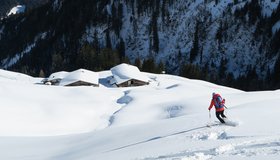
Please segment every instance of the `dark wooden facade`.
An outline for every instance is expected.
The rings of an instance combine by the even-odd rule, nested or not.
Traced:
[[[95,84],[87,82],[81,81],[77,81],[70,84],[64,86],[91,86],[98,87],[99,85],[100,84]]]
[[[132,80],[129,80],[117,85],[119,87],[126,87],[139,86],[148,85],[149,83],[150,82],[146,82],[134,79],[130,79]]]

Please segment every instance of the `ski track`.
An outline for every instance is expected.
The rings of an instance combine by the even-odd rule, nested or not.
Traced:
[[[197,160],[202,160],[215,159],[215,157],[239,156],[244,157],[251,157],[261,155],[280,155],[280,142],[278,138],[277,140],[273,140],[269,142],[266,140],[263,141],[261,140],[250,141],[237,144],[226,144],[212,148],[203,150],[189,151],[185,151],[181,153],[176,153],[176,154],[160,156],[156,158],[146,158],[142,160]]]
[[[278,136],[273,137],[269,136],[235,136],[227,136],[227,132],[231,127],[227,126],[222,128],[217,127],[213,129],[214,127],[201,131],[197,131],[185,137],[189,140],[202,141],[206,141],[210,140],[215,141],[221,141],[222,144],[214,147],[198,150],[197,149],[191,150],[186,150],[179,153],[170,154],[166,155],[162,155],[157,157],[144,158],[143,160],[206,160],[210,159],[221,158],[226,159],[224,158],[230,157],[237,156],[245,158],[245,157],[253,159],[254,156],[265,155],[265,156],[272,155],[280,156],[280,137]]]
[[[116,114],[125,108],[130,101],[132,101],[132,98],[128,96],[129,92],[130,91],[124,91],[124,95],[117,100],[117,103],[122,105],[122,107],[120,109],[113,113],[109,119],[109,126],[110,126],[114,123],[115,117]]]
[[[105,153],[114,151],[126,148],[137,145],[150,142],[153,141],[165,138],[179,135],[186,133],[191,132],[205,128],[206,128],[206,126],[202,126],[200,127],[199,127],[183,131],[179,132],[164,136],[157,136],[150,138],[150,139],[135,143],[127,145],[117,148],[107,151]]]

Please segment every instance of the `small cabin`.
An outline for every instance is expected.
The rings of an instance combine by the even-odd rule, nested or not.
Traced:
[[[112,68],[111,67],[112,76],[113,74],[111,81],[110,79],[110,84],[113,85],[115,85],[119,87],[124,87],[139,86],[148,85],[150,81],[150,79],[144,74],[135,66],[123,63]]]
[[[99,74],[95,72],[90,71],[85,69],[81,69],[71,72],[65,77],[60,81],[59,85],[62,86],[91,86],[98,87],[99,85]]]

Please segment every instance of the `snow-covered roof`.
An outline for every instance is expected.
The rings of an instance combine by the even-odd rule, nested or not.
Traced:
[[[26,9],[25,5],[18,5],[14,7],[13,7],[7,15],[9,16],[15,14],[21,13],[25,12],[25,7]]]
[[[68,75],[70,73],[65,71],[62,71],[54,73],[49,76],[48,81],[57,80],[58,79],[62,79]]]
[[[111,71],[115,80],[116,85],[117,84],[120,84],[127,81],[132,79],[139,80],[145,82],[149,82],[149,79],[145,74],[141,73],[139,69],[135,66],[134,66],[127,64],[123,63],[121,64],[116,66],[112,68],[111,67]]]
[[[93,84],[99,84],[99,74],[95,72],[90,71],[85,69],[78,69],[78,70],[68,73],[67,76],[66,76],[60,81],[59,85],[61,86],[65,86],[76,82],[81,81]]]

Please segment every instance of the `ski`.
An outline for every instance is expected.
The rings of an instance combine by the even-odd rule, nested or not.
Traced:
[[[225,123],[222,123],[218,121],[214,121],[217,123],[219,123],[219,125],[225,125],[233,127],[235,127],[239,125],[238,122],[234,122],[229,120],[225,120]]]

